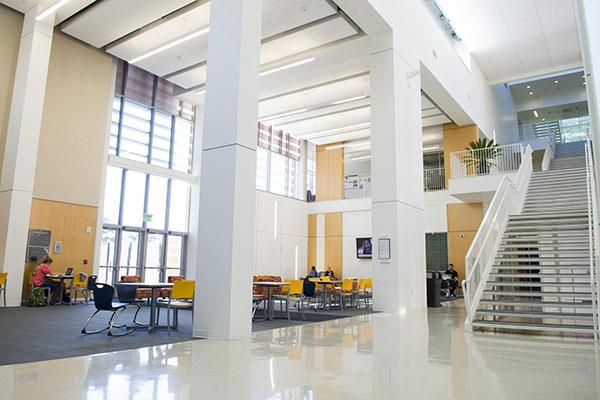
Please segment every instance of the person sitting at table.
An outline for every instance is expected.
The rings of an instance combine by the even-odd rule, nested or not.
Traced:
[[[315,278],[319,276],[318,272],[317,271],[315,266],[312,266],[309,273],[309,277],[311,278]]]
[[[445,272],[446,277],[447,275],[449,288],[450,291],[448,296],[452,296],[456,297],[456,293],[454,292],[457,290],[458,286],[459,277],[458,273],[454,268],[454,264],[450,263],[447,270]]]
[[[42,260],[40,264],[36,267],[33,273],[33,279],[32,279],[34,287],[46,287],[50,289],[50,293],[51,297],[50,302],[54,303],[58,292],[60,288],[60,283],[52,280],[47,276],[54,274],[50,266],[53,261],[47,254]]]
[[[334,273],[331,268],[327,268],[329,269],[325,272],[325,276],[327,276],[331,278],[331,280],[336,280],[336,278],[334,274]]]

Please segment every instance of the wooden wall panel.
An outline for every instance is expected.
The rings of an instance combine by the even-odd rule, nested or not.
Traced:
[[[33,229],[47,229],[52,231],[50,255],[53,260],[52,269],[57,272],[63,272],[68,266],[73,267],[75,272],[84,272],[88,275],[92,273],[92,263],[93,259],[97,216],[98,211],[97,207],[65,203],[40,199],[33,199],[29,227]],[[53,251],[54,242],[58,240],[62,242],[62,252],[56,255]],[[30,272],[38,265],[35,263],[25,263],[25,274]],[[88,264],[83,264],[86,259]],[[24,285],[28,283],[27,278]],[[87,232],[89,226],[90,233]]]
[[[459,275],[460,280],[465,279],[465,257],[484,216],[482,203],[465,203],[463,204],[447,204],[447,211],[448,237],[448,257],[449,263],[453,263]]]
[[[459,127],[453,123],[443,125],[444,158],[444,164],[446,183],[446,187],[448,187],[448,180],[451,176],[451,165],[450,156],[452,152],[461,151],[468,147],[471,141],[476,141],[478,137],[478,129],[476,125],[471,125]]]
[[[324,234],[325,252],[324,256],[325,268],[330,268],[333,270],[336,277],[342,277],[343,269],[343,238],[342,223],[343,213],[327,213],[325,216],[325,225]]]
[[[333,143],[326,146],[317,146],[316,165],[316,195],[318,201],[329,200],[338,200],[344,198],[344,149],[327,150],[326,147],[342,143]]]

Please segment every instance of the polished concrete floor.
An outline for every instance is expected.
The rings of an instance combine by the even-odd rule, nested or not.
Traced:
[[[134,400],[157,399],[311,399],[407,399],[411,400],[470,399],[541,399],[600,399],[600,385],[596,352],[592,342],[493,335],[465,335],[462,326],[464,314],[460,302],[453,302],[440,309],[397,315],[374,314],[254,333],[254,340],[229,342],[212,340],[193,341],[96,355],[0,367],[0,400],[27,400],[36,398],[63,399],[129,399]]]

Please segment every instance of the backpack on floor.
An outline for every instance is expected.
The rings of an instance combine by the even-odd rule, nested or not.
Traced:
[[[28,300],[28,305],[31,307],[43,306],[47,305],[47,301],[46,292],[43,288],[37,287],[36,287],[32,289],[30,296]]]

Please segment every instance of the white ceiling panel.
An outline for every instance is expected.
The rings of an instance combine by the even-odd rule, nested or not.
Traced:
[[[184,6],[193,2],[193,0],[103,0],[68,22],[62,27],[62,31],[78,38],[96,47],[102,47]]]
[[[185,71],[173,76],[168,77],[168,80],[183,88],[187,89],[198,86],[205,83],[206,81],[207,65],[206,64],[191,68]]]
[[[449,118],[444,115],[437,115],[439,116],[427,117],[422,119],[422,126],[423,128],[452,122]]]
[[[261,64],[265,64],[295,54],[341,39],[357,34],[359,32],[342,17],[339,16],[320,23],[308,26],[307,28],[264,43],[261,48]]]
[[[199,3],[199,5],[184,13],[180,13],[143,30],[122,41],[108,47],[107,52],[127,61],[131,60],[157,48],[167,43],[189,34],[197,31],[208,26],[210,19],[210,3]],[[202,38],[207,41],[207,34]]]
[[[328,144],[343,141],[357,140],[364,139],[369,139],[371,135],[370,129],[362,129],[354,131],[338,134],[329,135],[324,137],[320,138],[311,139],[311,142],[318,145]]]
[[[280,96],[266,100],[261,101],[259,108],[259,115],[269,115],[280,114],[288,111],[312,107],[318,104],[332,103],[338,101],[364,95],[368,95],[370,91],[370,80],[369,75],[363,75],[334,82]]]
[[[60,23],[94,2],[97,0],[72,0],[63,6],[56,12],[55,25]],[[4,4],[20,12],[25,13],[38,3],[46,7],[53,4],[56,0],[2,0],[0,3]]]
[[[575,12],[576,0],[437,0],[460,37],[462,38],[489,82],[494,83],[509,81],[513,79],[539,75],[546,72],[563,70],[582,64]]]
[[[327,16],[335,14],[338,11],[325,0],[264,0],[262,14],[262,37],[266,38],[301,25],[306,24]]]
[[[300,137],[307,135],[312,136],[318,132],[342,127],[355,125],[370,122],[370,107],[362,108],[363,109],[342,112],[324,116],[304,121],[301,121],[289,124],[278,125],[277,127]]]

